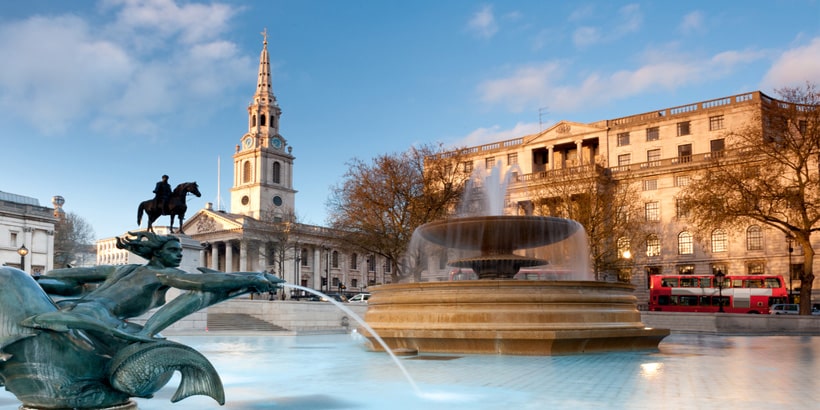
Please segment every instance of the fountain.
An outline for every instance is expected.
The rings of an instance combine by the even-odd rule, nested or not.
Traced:
[[[391,348],[430,353],[462,353],[528,355],[545,355],[593,352],[655,349],[670,330],[648,328],[643,325],[631,284],[594,281],[589,274],[584,230],[577,222],[560,218],[532,216],[500,215],[498,204],[503,202],[509,172],[503,176],[498,165],[489,175],[475,174],[474,184],[468,184],[462,209],[473,209],[469,215],[428,223],[418,228],[408,254],[424,260],[430,255],[447,255],[447,266],[472,273],[479,279],[389,284],[372,288],[365,320],[370,326]],[[359,329],[370,340],[369,349],[377,351],[383,350],[366,329]],[[488,201],[485,205],[475,207],[475,197]],[[515,280],[528,275],[535,275],[540,280]]]

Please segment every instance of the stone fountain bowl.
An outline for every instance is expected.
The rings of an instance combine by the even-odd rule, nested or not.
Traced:
[[[478,250],[487,255],[500,255],[511,254],[514,250],[531,248],[559,242],[567,238],[578,230],[580,225],[571,220],[553,217],[503,215],[505,216],[484,216],[455,218],[427,223],[418,228],[420,235],[425,239],[436,244],[450,248],[469,250]]]
[[[641,321],[641,315],[637,308],[634,286],[622,283],[583,281],[468,280],[461,281],[387,284],[371,288],[365,320],[391,349],[409,349],[424,353],[504,354],[515,355],[547,355],[613,351],[656,350],[659,343],[670,331],[666,329],[648,329]],[[369,339],[369,348],[378,351],[383,349],[366,329],[360,328],[360,332]]]

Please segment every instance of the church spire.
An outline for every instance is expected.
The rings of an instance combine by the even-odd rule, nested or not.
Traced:
[[[252,101],[248,108],[249,120],[249,134],[260,138],[254,146],[258,144],[263,147],[268,147],[272,137],[278,137],[282,143],[279,133],[279,119],[281,115],[281,110],[273,93],[271,79],[270,60],[267,47],[268,43],[268,36],[266,28],[262,33],[263,39],[263,47],[261,52],[258,72],[257,85]]]
[[[268,42],[267,29],[260,33],[263,37],[263,48],[261,52],[258,74],[257,89],[254,98],[254,103],[261,105],[271,105],[276,106],[276,99],[273,93],[271,81],[269,56],[267,48]]]

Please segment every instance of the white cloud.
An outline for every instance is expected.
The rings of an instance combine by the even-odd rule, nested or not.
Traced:
[[[702,32],[704,29],[704,14],[700,11],[694,11],[685,15],[682,20],[679,26],[680,31],[686,34],[698,32]]]
[[[72,126],[89,124],[91,129],[113,135],[151,135],[173,123],[178,124],[188,118],[208,115],[207,110],[218,108],[218,96],[241,83],[255,65],[254,59],[240,56],[236,44],[218,37],[234,12],[225,5],[178,5],[168,0],[111,0],[104,4],[99,22],[68,15],[64,16],[34,17],[18,21],[9,21],[0,27],[0,60],[4,61],[0,76],[0,110],[21,119],[47,134],[60,135]]]
[[[582,48],[601,43],[610,43],[628,34],[639,31],[643,22],[643,14],[638,4],[630,4],[620,8],[616,16],[608,20],[608,26],[611,22],[613,25],[611,29],[606,31],[594,26],[587,25],[576,28],[573,33],[573,42],[575,46]],[[574,11],[570,17],[570,21],[585,19],[587,15],[592,13],[592,10],[584,9],[579,9]]]
[[[755,50],[723,52],[710,57],[698,59],[692,56],[654,50],[647,53],[645,63],[637,68],[620,70],[611,73],[593,72],[572,82],[565,74],[574,72],[567,61],[550,61],[518,67],[509,76],[486,81],[477,87],[482,100],[487,103],[504,105],[514,112],[519,112],[527,108],[547,106],[554,112],[570,112],[596,104],[601,104],[650,91],[671,90],[731,74],[736,67],[762,59],[766,54]],[[677,56],[677,60],[670,57]]]
[[[468,23],[468,29],[479,37],[486,38],[490,38],[495,35],[498,30],[498,26],[495,19],[492,8],[491,6],[485,6],[475,13]]]
[[[585,26],[586,27],[580,27],[575,30],[573,34],[573,43],[578,47],[585,47],[600,42],[601,36],[597,28]]]
[[[820,84],[820,38],[814,38],[808,44],[791,49],[784,52],[778,57],[764,77],[761,88],[767,90],[772,90],[787,87],[801,86],[808,82],[816,84]]]

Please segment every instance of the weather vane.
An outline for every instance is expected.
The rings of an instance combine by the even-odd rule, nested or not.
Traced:
[[[267,44],[267,29],[265,28],[260,34],[264,35],[263,36],[263,43],[266,44]]]

